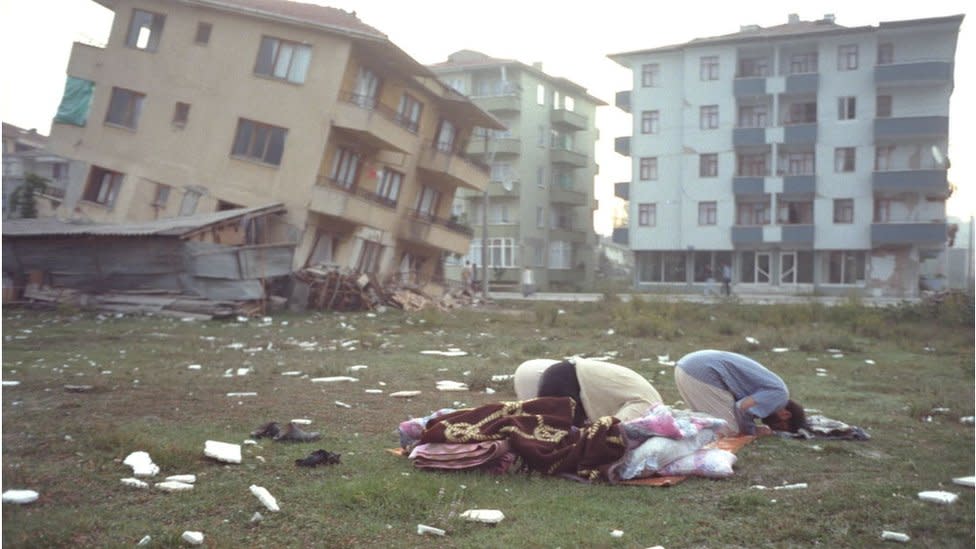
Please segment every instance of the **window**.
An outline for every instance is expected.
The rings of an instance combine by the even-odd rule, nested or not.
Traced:
[[[199,44],[204,45],[208,44],[210,39],[212,28],[212,24],[207,22],[198,22],[195,37],[195,43]]]
[[[854,217],[854,204],[853,199],[834,199],[833,204],[833,222],[837,224],[849,224],[853,223]]]
[[[643,64],[641,74],[641,83],[642,87],[658,87],[660,84],[660,65],[657,63],[650,63],[648,64]]]
[[[879,95],[876,99],[876,118],[887,118],[892,116],[892,96],[888,95]]]
[[[419,125],[423,104],[408,93],[404,93],[401,97],[396,117],[397,123],[412,133],[417,133],[419,129]]]
[[[769,203],[765,202],[741,202],[737,204],[737,224],[747,226],[766,225],[770,223],[771,219],[771,215]]]
[[[113,87],[110,102],[106,116],[106,123],[108,123],[133,129],[136,129],[145,97],[145,95],[131,90]]]
[[[875,198],[874,205],[874,214],[873,223],[886,223],[892,221],[892,206],[893,202],[891,199],[883,198]]]
[[[855,169],[855,148],[851,147],[840,147],[835,149],[835,172],[853,172]]]
[[[656,225],[656,204],[644,203],[638,205],[638,226],[651,227]]]
[[[496,162],[491,165],[490,180],[496,182],[511,181],[512,177],[511,175],[512,171],[510,163],[502,162]]]
[[[391,207],[395,207],[397,203],[400,189],[404,179],[404,174],[400,172],[387,168],[382,170],[379,184],[377,190],[377,194],[387,202]]]
[[[739,107],[739,114],[738,127],[743,128],[760,128],[768,126],[768,109],[766,105],[745,105]]]
[[[786,164],[786,173],[789,175],[812,175],[815,171],[815,153],[811,152],[792,152],[786,154],[784,159]]]
[[[737,176],[742,177],[763,177],[768,175],[767,162],[767,158],[765,153],[748,154],[744,153],[737,155],[738,167]]]
[[[178,127],[184,127],[188,121],[190,106],[188,103],[180,102],[176,102],[173,115],[172,124]]]
[[[864,281],[865,277],[865,256],[864,252],[856,251],[830,251],[827,257],[828,263],[828,283],[839,284],[853,284]]]
[[[641,134],[655,134],[659,133],[659,111],[656,110],[652,111],[642,111],[641,116]]]
[[[718,80],[719,76],[719,58],[716,56],[703,56],[700,60],[700,80],[705,81]]]
[[[432,218],[436,216],[436,214],[440,199],[440,191],[426,185],[423,185],[418,199],[416,208],[418,215],[425,216]]]
[[[561,96],[558,90],[553,90],[552,106],[552,110],[558,110],[560,107],[560,98]]]
[[[708,225],[717,225],[717,202],[713,201],[708,201],[706,202],[700,202],[698,210],[698,224],[703,226]]]
[[[378,93],[381,81],[378,75],[371,69],[364,67],[360,67],[358,71],[356,83],[351,99],[354,104],[366,109],[372,109],[377,105],[378,99]]]
[[[512,218],[509,214],[510,206],[509,201],[499,201],[497,200],[489,204],[488,223],[494,225],[499,225],[510,224],[513,222]]]
[[[194,214],[197,208],[199,200],[202,197],[203,193],[197,190],[190,189],[186,189],[181,202],[179,216],[186,216]]]
[[[374,273],[378,268],[383,249],[383,246],[377,242],[367,240],[363,240],[358,258],[356,264],[356,271],[362,273]]]
[[[269,125],[241,118],[238,124],[232,151],[232,155],[246,158],[273,165],[280,165],[285,141],[288,130],[284,128]]]
[[[575,108],[575,101],[573,97],[569,96],[564,96],[563,105],[563,109],[567,111],[573,112]]]
[[[496,267],[501,268],[510,267],[514,267],[515,246],[513,238],[489,238],[487,241],[488,246],[487,261],[487,267],[491,268]],[[472,240],[468,256],[476,265],[482,261],[482,243],[481,239]]]
[[[537,84],[537,104],[543,106],[545,105],[546,99],[546,92],[544,84]]]
[[[880,65],[892,64],[894,61],[893,43],[883,43],[878,45],[877,58],[877,64]]]
[[[817,105],[814,101],[809,103],[793,103],[789,105],[789,115],[787,120],[787,124],[815,123],[817,119]]]
[[[453,152],[455,138],[456,138],[457,129],[450,121],[442,119],[440,125],[435,143],[435,148],[442,152],[449,153]]]
[[[537,187],[541,189],[545,188],[545,166],[538,166],[536,170],[536,179]]]
[[[777,223],[786,225],[809,224],[813,223],[813,201],[804,201],[788,200],[780,198],[777,202]]]
[[[891,161],[895,147],[894,145],[876,145],[875,171],[886,171],[891,169]]]
[[[116,199],[121,186],[123,174],[97,166],[92,166],[83,196],[83,200],[99,204],[108,207],[112,207]]]
[[[171,186],[159,183],[155,183],[155,187],[154,198],[151,204],[154,208],[160,209],[164,209],[167,204],[171,190]]]
[[[565,189],[573,190],[575,187],[573,174],[573,170],[558,169],[554,167],[552,177],[552,186]]]
[[[856,118],[856,97],[852,96],[840,97],[838,100],[838,120],[852,120]]]
[[[125,45],[131,48],[153,52],[157,51],[165,21],[165,16],[157,13],[134,9],[128,30]]]
[[[466,84],[464,79],[458,78],[454,78],[446,81],[446,82],[450,88],[462,94],[466,94]]]
[[[284,80],[294,83],[303,83],[310,63],[311,47],[295,42],[264,36],[261,41],[254,72],[258,75]]]
[[[739,77],[765,77],[769,75],[769,59],[764,57],[760,58],[753,58],[741,59],[739,63]]]
[[[658,165],[656,157],[644,157],[640,159],[639,170],[640,180],[644,181],[651,180],[658,180]]]
[[[330,179],[342,188],[349,189],[353,187],[357,181],[361,159],[359,153],[349,148],[339,147],[335,154],[330,175]]]
[[[710,153],[708,154],[701,154],[699,157],[699,177],[718,177],[718,155],[714,153]]]
[[[794,74],[817,73],[818,57],[816,52],[793,54],[790,59],[790,74]]]
[[[856,70],[858,67],[858,45],[843,45],[838,47],[838,70],[843,71]]]
[[[572,242],[555,240],[549,243],[549,267],[552,269],[572,269]]]
[[[717,129],[719,126],[719,118],[718,105],[709,105],[700,107],[700,129]]]
[[[536,210],[536,226],[541,229],[545,228],[545,208],[537,205]]]

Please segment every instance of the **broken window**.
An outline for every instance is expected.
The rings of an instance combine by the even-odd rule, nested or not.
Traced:
[[[285,140],[288,130],[284,128],[269,125],[246,119],[240,117],[233,145],[232,155],[258,161],[267,164],[280,165]]]
[[[113,87],[110,101],[105,121],[108,123],[132,129],[136,129],[140,117],[145,95],[141,93],[126,89]]]
[[[366,240],[363,240],[359,256],[356,264],[355,271],[363,273],[375,273],[378,269],[383,248],[380,243]]]
[[[311,47],[307,45],[265,36],[261,40],[254,72],[259,75],[288,81],[294,83],[304,83],[310,62]]]
[[[108,207],[112,207],[116,199],[121,186],[124,175],[121,173],[106,169],[99,166],[92,166],[83,196],[84,200],[102,205]]]
[[[134,9],[132,15],[126,39],[125,45],[131,48],[153,52],[157,51],[165,21],[165,15],[136,9]]]

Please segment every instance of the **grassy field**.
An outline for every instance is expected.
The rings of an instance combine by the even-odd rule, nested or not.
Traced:
[[[3,379],[20,383],[3,387],[3,489],[33,489],[41,498],[28,505],[3,504],[3,547],[130,547],[149,534],[151,547],[179,547],[184,530],[204,532],[206,547],[668,547],[867,547],[880,545],[883,529],[907,533],[915,547],[974,547],[974,490],[950,483],[952,478],[974,474],[974,429],[959,418],[974,415],[974,329],[971,297],[938,306],[906,305],[880,310],[858,305],[749,306],[734,301],[709,305],[618,302],[609,295],[606,303],[583,304],[512,303],[448,312],[280,315],[267,319],[200,322],[62,311],[3,310]],[[515,398],[510,382],[493,382],[492,376],[511,373],[523,359],[576,355],[606,356],[647,376],[669,404],[678,401],[671,367],[657,363],[705,347],[748,353],[784,377],[797,401],[865,429],[873,436],[869,442],[761,439],[739,451],[735,477],[724,480],[693,479],[669,488],[589,485],[535,475],[489,476],[476,473],[431,473],[413,469],[410,462],[385,451],[397,446],[396,424],[443,407],[471,406]],[[220,464],[203,456],[205,440],[242,443],[259,424],[305,417],[323,436],[319,442],[244,445],[241,465]],[[119,480],[133,475],[122,459],[136,450],[147,451],[165,475],[196,474],[193,491],[173,493],[124,486]],[[506,519],[495,527],[461,521],[456,515],[474,508],[502,510]],[[304,469],[293,462],[319,448],[343,455],[340,464]],[[919,500],[918,491],[947,490],[961,496],[949,506]],[[267,488],[282,508],[269,513],[247,489],[253,484]],[[435,382],[445,379],[469,383],[471,392],[437,392]],[[446,529],[444,538],[417,535],[418,523]],[[773,491],[750,488],[807,482],[806,489]],[[309,378],[350,375],[357,382],[313,383]],[[467,357],[424,355],[421,350],[466,350]],[[391,398],[389,392],[422,390],[412,399]],[[250,522],[257,510],[265,520]],[[70,386],[91,386],[77,393]]]

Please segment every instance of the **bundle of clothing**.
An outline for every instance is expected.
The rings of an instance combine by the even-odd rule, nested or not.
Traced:
[[[871,438],[869,434],[861,428],[818,414],[807,415],[806,422],[806,428],[799,429],[796,433],[784,432],[775,433],[783,438],[834,440],[852,440],[865,441]]]
[[[607,415],[580,428],[573,425],[576,402],[569,397],[541,397],[523,401],[500,402],[463,410],[441,409],[427,416],[402,422],[398,428],[402,448],[418,468],[442,470],[479,470],[497,474],[528,471],[589,482],[599,481],[614,482],[656,475],[698,475],[718,478],[731,475],[735,455],[724,450],[704,448],[717,438],[717,432],[727,423],[723,420],[689,412],[676,412],[661,404],[651,407],[640,417],[624,422]]]

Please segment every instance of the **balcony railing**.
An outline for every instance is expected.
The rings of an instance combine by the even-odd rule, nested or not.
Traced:
[[[355,185],[347,185],[329,176],[320,176],[316,178],[316,184],[331,187],[373,203],[389,208],[395,209],[397,205],[397,201],[368,190],[359,187]]]
[[[461,234],[470,237],[475,233],[471,227],[453,220],[441,218],[429,213],[415,209],[409,211],[410,218],[443,227],[453,232]]]

